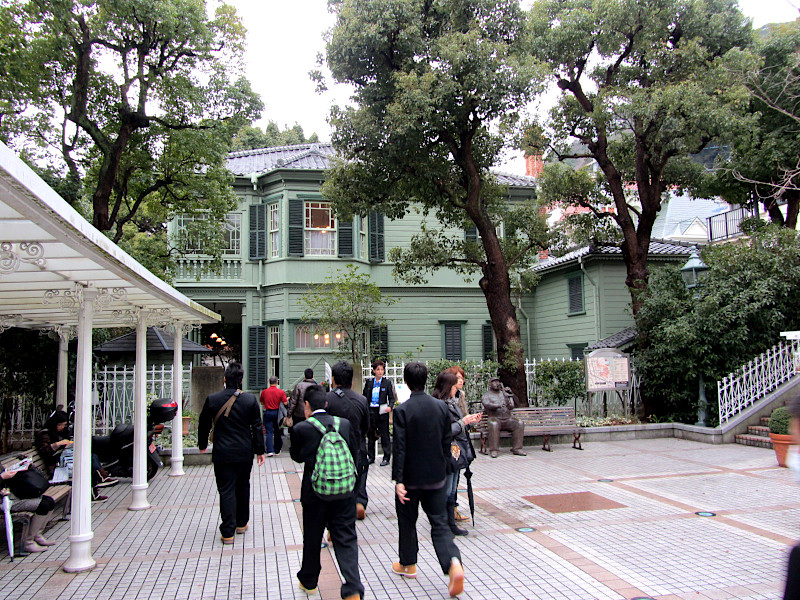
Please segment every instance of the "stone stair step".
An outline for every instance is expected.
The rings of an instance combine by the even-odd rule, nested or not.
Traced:
[[[745,445],[767,448],[772,448],[772,444],[771,439],[756,435],[740,434],[735,437],[737,443]]]
[[[768,426],[749,426],[747,430],[747,435],[762,436],[769,439],[769,434],[770,430]]]
[[[768,427],[769,425],[770,417],[761,417],[760,421],[762,426],[764,426]]]

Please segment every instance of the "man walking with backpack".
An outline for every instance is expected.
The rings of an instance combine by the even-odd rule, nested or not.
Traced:
[[[301,567],[297,574],[300,588],[310,595],[315,593],[321,568],[320,547],[325,526],[329,529],[339,568],[344,580],[341,590],[341,597],[346,600],[358,600],[363,597],[364,589],[359,576],[356,524],[356,510],[353,493],[356,483],[356,460],[360,451],[351,436],[350,424],[347,419],[331,416],[326,411],[326,392],[318,385],[311,385],[304,392],[306,420],[295,425],[291,432],[290,456],[296,462],[305,463],[301,490],[301,502],[303,509],[303,555]]]
[[[394,423],[392,477],[395,482],[395,502],[399,532],[399,561],[392,564],[394,574],[415,579],[418,550],[416,524],[420,503],[431,524],[431,539],[442,570],[450,578],[448,591],[451,597],[463,593],[464,575],[460,552],[454,541],[454,536],[448,524],[446,480],[453,468],[451,453],[452,431],[447,405],[424,392],[428,369],[420,362],[409,362],[404,369],[404,379],[411,392],[410,398],[394,410]]]

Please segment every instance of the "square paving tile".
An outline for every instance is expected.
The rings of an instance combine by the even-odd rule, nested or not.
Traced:
[[[530,496],[523,496],[524,499],[546,510],[551,513],[562,513],[612,509],[617,508],[626,508],[626,505],[621,504],[592,492],[575,492],[577,493],[553,494]]]

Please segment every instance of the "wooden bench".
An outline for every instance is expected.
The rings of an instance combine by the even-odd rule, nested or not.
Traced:
[[[24,541],[29,529],[32,512],[12,512],[12,525],[14,532],[14,554],[18,556],[26,554],[23,549]],[[71,505],[71,485],[67,484],[51,485],[45,493],[54,500],[56,509],[62,508],[61,518],[66,519]],[[34,448],[28,450],[15,452],[0,456],[0,467],[5,468],[17,463],[22,455],[29,456],[33,459],[31,464],[47,475],[49,474],[41,457]],[[4,514],[0,510],[0,528],[4,528]],[[5,546],[5,535],[0,535]]]
[[[550,442],[551,435],[561,433],[573,433],[573,449],[582,450],[580,438],[582,432],[580,426],[576,423],[575,410],[571,407],[530,407],[513,409],[511,414],[523,425],[525,434],[539,434],[543,436],[543,443],[542,450],[551,451]],[[485,413],[477,426],[480,437],[481,445],[480,452],[487,455],[488,418]],[[501,432],[501,435],[510,436],[510,432]]]

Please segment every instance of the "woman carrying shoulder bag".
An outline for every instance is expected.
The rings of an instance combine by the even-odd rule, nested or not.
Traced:
[[[457,526],[455,519],[456,496],[460,470],[465,469],[475,458],[474,452],[469,441],[468,426],[479,421],[481,417],[481,413],[463,415],[455,398],[457,387],[457,377],[453,372],[445,371],[437,376],[434,390],[431,395],[445,402],[451,419],[451,429],[453,436],[453,442],[451,446],[451,453],[455,466],[453,473],[449,474],[445,485],[448,489],[447,503],[448,523],[453,534],[462,536],[468,535],[468,531]]]

